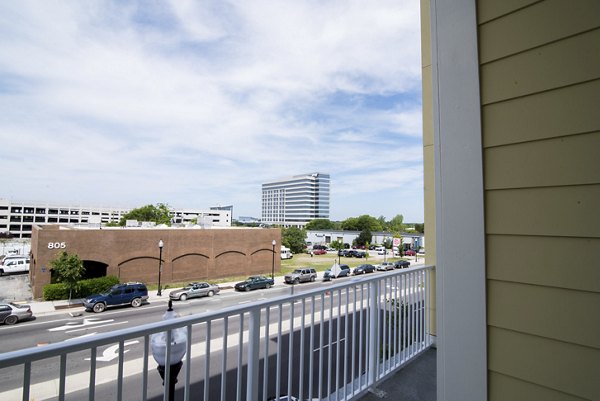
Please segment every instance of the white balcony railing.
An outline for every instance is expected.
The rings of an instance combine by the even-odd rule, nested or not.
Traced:
[[[432,267],[426,266],[334,282],[330,287],[202,314],[194,315],[34,348],[0,354],[0,375],[18,375],[18,388],[0,388],[0,399],[31,400],[55,399],[122,400],[169,400],[169,384],[173,379],[167,371],[163,388],[157,372],[148,372],[157,365],[149,352],[151,334],[184,327],[189,340],[175,396],[179,400],[266,400],[286,393],[302,400],[352,400],[358,398],[384,378],[430,347],[428,331],[430,278]],[[119,355],[111,366],[99,367],[99,347],[113,345]],[[56,361],[52,379],[40,378],[49,369],[36,366],[47,360]],[[143,351],[137,357],[126,350],[127,344],[141,343]],[[85,368],[68,362],[82,357],[89,360]]]

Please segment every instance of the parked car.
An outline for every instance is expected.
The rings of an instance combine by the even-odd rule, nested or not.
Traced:
[[[331,279],[343,277],[347,277],[350,275],[351,271],[349,266],[344,264],[340,264],[342,265],[339,265],[335,268],[329,269],[324,272],[323,279],[325,281],[330,281]]]
[[[358,275],[368,273],[372,273],[375,271],[375,267],[373,265],[369,264],[361,264],[354,269],[353,273],[354,275]]]
[[[327,251],[324,249],[315,249],[311,252],[315,255],[320,255],[327,254]]]
[[[410,249],[406,250],[404,252],[405,257],[406,256],[415,256],[416,254],[416,252],[414,250]]]
[[[349,257],[363,258],[367,255],[366,254],[364,251],[360,250],[350,250],[346,252],[346,256]]]
[[[267,289],[271,288],[274,284],[274,280],[268,277],[261,275],[251,276],[243,282],[236,283],[234,287],[236,291],[248,291],[258,289]]]
[[[384,271],[393,270],[394,268],[394,264],[391,262],[384,262],[376,266],[376,270],[380,271]]]
[[[30,258],[25,256],[7,256],[3,261],[2,265],[0,265],[0,275],[8,274],[13,273],[22,273],[29,272],[30,266]]]
[[[339,265],[339,266],[341,270],[336,277],[337,278],[343,277],[347,277],[350,275],[351,271],[349,266],[344,264]]]
[[[140,307],[144,301],[148,299],[148,292],[145,284],[137,282],[127,283],[114,285],[110,290],[105,293],[91,295],[85,298],[83,302],[86,310],[91,310],[96,313],[103,312],[107,307],[111,307],[131,304],[132,307]]]
[[[410,262],[405,260],[399,260],[395,262],[394,263],[394,268],[398,269],[399,268],[407,268],[410,266]]]
[[[6,325],[12,325],[20,321],[31,319],[33,315],[31,309],[29,305],[21,305],[10,302],[5,303],[0,303],[0,322],[2,322]]]
[[[184,301],[189,298],[200,297],[206,296],[211,297],[216,294],[220,293],[220,288],[218,285],[212,284],[205,282],[195,282],[188,284],[188,286],[178,290],[171,291],[169,295],[170,299],[175,300],[179,300]]]
[[[315,269],[311,268],[302,268],[300,269],[296,269],[292,272],[284,276],[285,282],[289,284],[297,284],[301,282],[311,282],[316,280],[317,274]]]

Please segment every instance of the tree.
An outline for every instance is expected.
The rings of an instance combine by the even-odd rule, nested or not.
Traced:
[[[423,223],[417,223],[414,225],[415,231],[416,231],[420,233],[425,233],[425,228]]]
[[[119,225],[121,226],[125,226],[127,220],[133,220],[150,222],[154,222],[158,225],[160,224],[171,225],[171,217],[169,207],[162,203],[158,203],[157,205],[147,205],[132,210],[121,218]]]
[[[360,246],[365,246],[371,242],[372,240],[372,235],[371,231],[367,229],[363,229],[359,235],[354,241],[355,245]]]
[[[57,257],[48,263],[52,266],[52,270],[55,276],[55,281],[59,283],[64,283],[69,291],[69,301],[70,303],[72,292],[73,290],[77,290],[79,282],[83,276],[85,270],[82,260],[75,254],[70,254],[62,250],[57,256]]]
[[[398,214],[387,223],[389,231],[395,232],[396,233],[400,233],[404,231],[405,230],[405,226],[403,222],[403,215],[399,214]]]
[[[334,229],[336,228],[336,224],[328,219],[313,219],[305,225],[305,229],[308,230],[329,230]]]
[[[303,252],[306,245],[306,231],[303,229],[295,227],[291,227],[287,228],[282,228],[282,244],[290,249],[294,253],[299,253]]]
[[[361,231],[367,229],[371,231],[382,231],[383,228],[380,222],[377,218],[367,215],[362,215],[358,217],[352,217],[347,219],[342,222],[342,230]]]
[[[337,250],[338,258],[340,258],[339,253],[339,252],[345,248],[344,245],[344,243],[340,240],[335,240],[330,243],[330,247]],[[339,262],[339,259],[338,260]]]

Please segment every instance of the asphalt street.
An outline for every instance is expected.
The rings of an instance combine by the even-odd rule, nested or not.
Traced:
[[[264,363],[268,365],[269,377],[273,379],[278,371],[281,376],[281,388],[276,389],[274,379],[270,380],[266,387],[269,396],[291,392],[298,395],[301,390],[305,396],[310,385],[314,396],[327,394],[329,389],[338,387],[349,374],[349,366],[342,363],[345,357],[344,347],[353,345],[350,337],[346,340],[345,320],[341,318],[340,334],[341,342],[328,345],[330,328],[333,340],[337,338],[338,322],[334,319],[315,326],[315,333],[323,331],[324,347],[319,346],[319,334],[314,334],[311,352],[307,331],[295,327],[293,337],[287,331],[279,342],[277,337],[270,336],[269,357],[260,361],[261,383]],[[0,353],[44,345],[129,327],[135,327],[160,320],[166,308],[169,292],[164,292],[161,298],[152,293],[149,302],[139,308],[124,307],[112,309],[100,314],[85,312],[82,308],[56,309],[34,303],[38,311],[35,320],[11,326],[0,326]],[[330,286],[332,282],[319,281],[293,286],[283,284],[281,277],[273,288],[245,293],[237,293],[230,288],[211,298],[202,298],[174,303],[175,310],[183,316],[213,311],[236,305],[242,305],[287,294],[303,292],[315,288]],[[238,354],[238,343],[231,340],[227,346],[226,359],[222,356],[223,347],[212,347],[209,362],[209,399],[219,399],[220,395],[226,393],[226,399],[236,399],[238,394],[229,394],[231,388],[238,388],[238,375],[241,369],[240,380],[245,377],[246,361],[244,352],[240,361]],[[70,354],[67,366],[67,399],[77,400],[87,397],[89,374],[89,351]],[[2,369],[0,373],[0,399],[21,399],[18,394],[22,384],[22,370]],[[56,358],[37,362],[32,365],[32,377],[34,381],[55,385],[56,371],[60,361]],[[98,349],[98,369],[117,378],[118,344]],[[142,381],[141,369],[125,369],[124,399],[138,399]],[[143,339],[125,342],[125,360],[130,362],[129,366],[140,366],[143,358]],[[150,367],[148,390],[149,399],[162,399],[162,385],[157,373]],[[115,388],[114,382],[96,385],[96,400],[115,400]],[[192,352],[192,370],[197,378],[204,372],[205,358],[197,350]],[[320,369],[313,369],[310,375],[299,372],[288,372],[288,361],[291,356],[293,369],[303,366],[305,372],[312,353],[314,366],[321,357]],[[198,348],[205,343],[205,330],[194,328],[192,341]],[[239,331],[239,318],[229,318],[228,332],[233,339]],[[205,384],[203,379],[195,379],[191,388],[192,394],[203,394]],[[215,321],[211,328],[211,338],[222,338],[222,322]],[[290,306],[282,309],[282,320],[289,319]],[[178,393],[181,397],[181,382],[185,374],[185,366],[179,376],[180,380]],[[351,277],[333,281],[361,280]],[[351,368],[356,371],[360,364],[355,361]],[[295,305],[295,316],[300,315],[299,306]],[[326,309],[330,307],[331,298],[327,297]],[[226,371],[226,381],[222,381],[222,371]],[[310,311],[306,310],[306,317],[310,320]],[[280,356],[278,366],[275,350]],[[353,315],[349,314],[348,320],[352,323]],[[150,366],[156,365],[150,356]],[[355,333],[354,339],[364,338]],[[341,370],[336,368],[340,364],[345,368]],[[17,283],[23,279],[11,279]],[[334,298],[333,303],[341,301]]]

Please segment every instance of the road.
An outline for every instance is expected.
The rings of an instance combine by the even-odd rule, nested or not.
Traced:
[[[129,327],[133,327],[160,320],[166,308],[166,301],[155,301],[136,309],[128,307],[110,310],[101,314],[87,313],[80,317],[70,317],[67,313],[50,316],[41,316],[34,321],[16,325],[0,327],[0,352],[65,341],[75,338]],[[278,285],[269,290],[260,290],[247,293],[236,293],[232,291],[224,291],[211,298],[201,298],[175,303],[174,308],[181,316],[202,313],[291,293],[292,286]],[[218,399],[223,390],[235,387],[239,365],[245,371],[246,360],[238,361],[238,347],[236,341],[228,341],[226,367],[237,367],[227,370],[227,386],[221,387],[222,348],[211,346],[210,366],[209,399]],[[87,397],[87,386],[89,363],[89,351],[70,354],[67,366],[68,376],[67,383],[68,399],[78,400]],[[295,362],[300,359],[300,330],[296,330],[290,342],[289,333],[281,339],[281,369],[283,386],[279,393],[287,393],[287,361],[291,344],[292,357]],[[35,383],[45,383],[50,386],[55,385],[56,371],[60,361],[56,358],[38,362],[32,366],[32,377]],[[0,376],[0,399],[19,399],[18,393],[10,389],[19,389],[22,385],[22,371],[1,371]],[[118,347],[114,345],[98,349],[98,377],[108,374],[116,378]],[[142,381],[141,369],[125,369],[124,399],[138,399]],[[192,349],[192,367],[195,375],[204,371],[204,358],[200,346],[205,341],[205,330],[195,328],[192,344],[198,344],[198,349]],[[142,366],[143,352],[143,339],[126,342],[125,349],[127,366]],[[148,391],[149,399],[161,398],[162,386],[157,373],[150,369]],[[96,385],[97,400],[115,400],[115,384],[111,383]],[[270,340],[269,365],[270,377],[274,377],[276,367],[275,356],[277,337]],[[331,283],[316,282],[293,286],[296,293],[323,286],[327,286]],[[235,340],[235,333],[239,333],[239,318],[230,318],[228,332]],[[212,327],[212,338],[220,338],[223,330],[222,321],[216,321]],[[320,353],[321,346],[313,343],[314,351],[309,350],[308,335],[305,335],[305,360],[311,352]],[[204,383],[196,380],[192,387],[193,394],[202,394]],[[305,377],[296,372],[293,376],[292,390],[297,391],[299,387],[298,376]],[[268,384],[269,397],[275,394],[274,382]],[[329,348],[324,346],[325,366],[329,360]],[[333,338],[337,337],[337,324],[334,319],[332,328]],[[289,317],[290,307],[283,309],[283,320]],[[319,370],[314,370],[313,379],[318,380]],[[236,394],[227,394],[227,399],[235,399]],[[327,340],[329,326],[323,328]],[[301,313],[296,305],[295,317]],[[185,377],[185,367],[179,377]],[[336,359],[332,351],[333,365]],[[149,366],[156,365],[152,359]],[[43,399],[38,395],[35,400]]]

